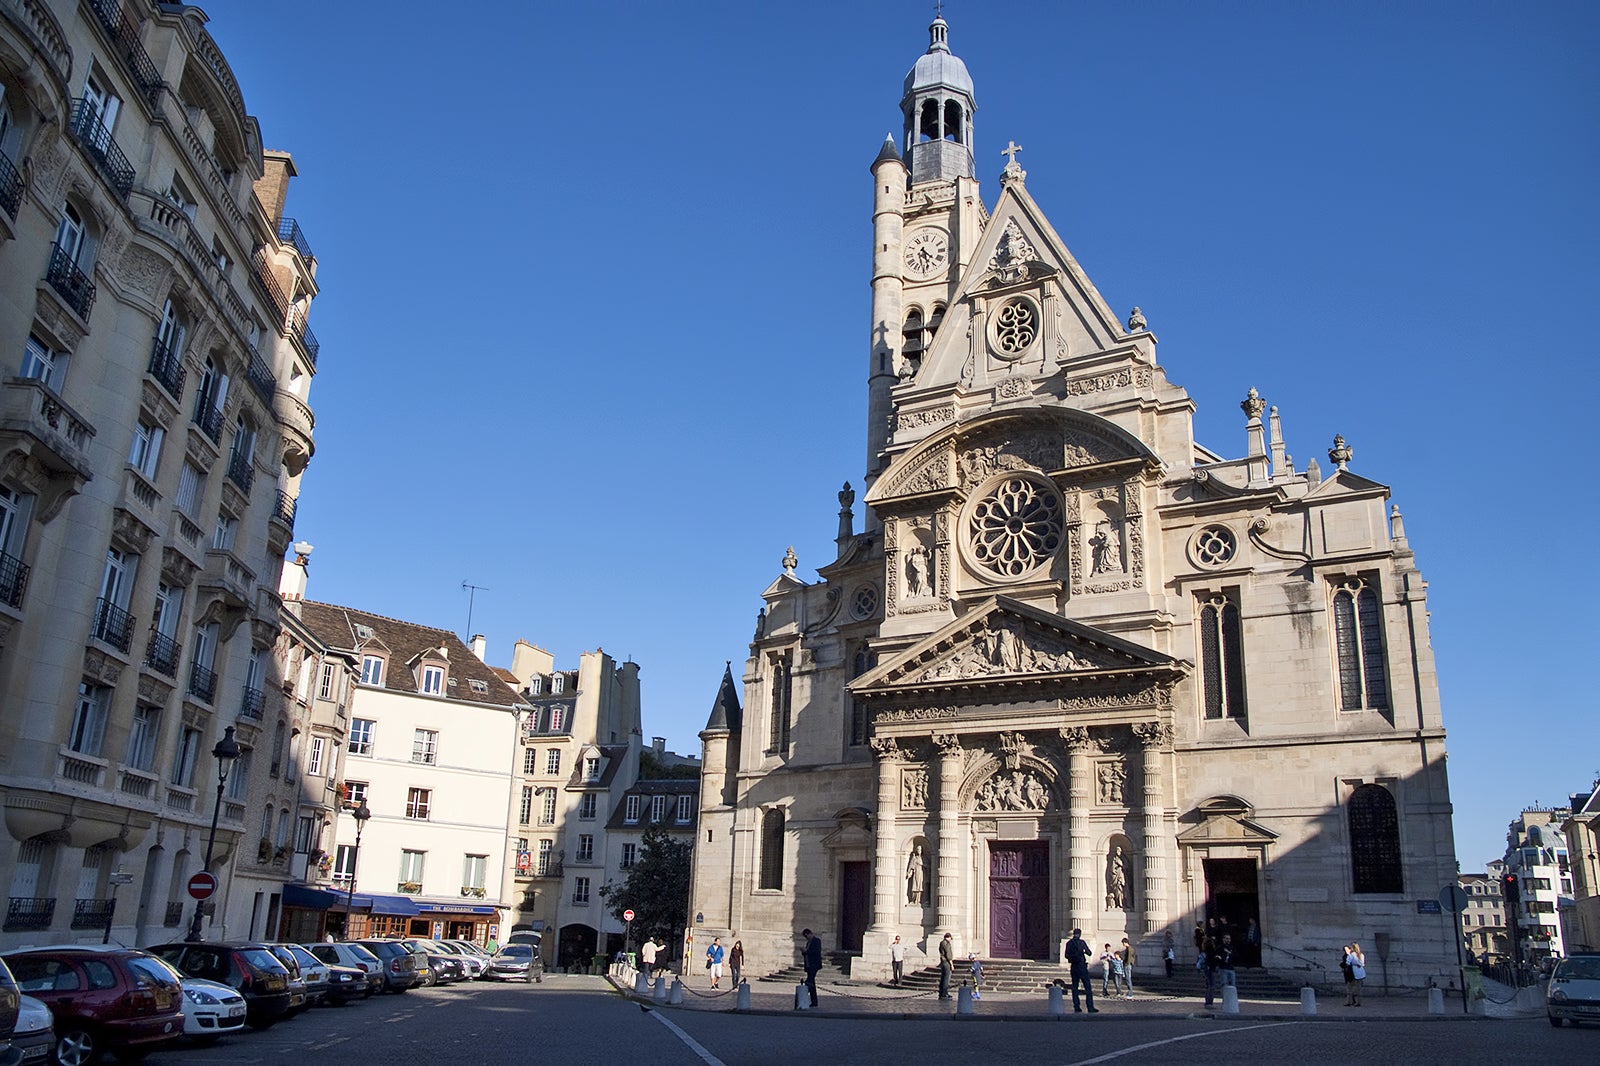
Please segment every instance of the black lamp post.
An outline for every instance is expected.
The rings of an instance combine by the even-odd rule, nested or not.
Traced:
[[[235,727],[227,726],[223,738],[213,747],[212,754],[216,763],[218,782],[204,865],[205,872],[209,872],[212,865],[216,835],[224,789],[232,765],[241,753],[240,747],[234,739]],[[205,900],[197,900],[194,917],[187,938],[191,942],[199,942],[202,938],[201,930],[205,906]]]
[[[356,826],[355,843],[350,864],[344,936],[346,940],[352,939],[353,925],[353,897],[356,884],[356,873],[362,832],[366,823],[371,818],[372,813],[364,800],[352,813]]]

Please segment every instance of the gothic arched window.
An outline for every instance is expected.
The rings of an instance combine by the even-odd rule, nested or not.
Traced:
[[[1244,685],[1240,622],[1238,607],[1228,595],[1221,593],[1203,597],[1198,606],[1199,646],[1204,716],[1207,720],[1232,719],[1243,722],[1245,718]]]
[[[768,752],[772,754],[786,754],[790,744],[791,726],[792,663],[788,655],[773,658],[770,678],[770,711],[771,715]]]
[[[1399,893],[1403,891],[1402,865],[1396,802],[1389,790],[1379,784],[1364,784],[1355,789],[1347,802],[1353,881],[1353,891],[1357,893]]]
[[[785,818],[782,809],[770,809],[763,813],[760,849],[760,864],[758,889],[783,889],[783,853]]]
[[[1342,583],[1334,592],[1333,613],[1341,710],[1387,710],[1389,706],[1379,604],[1375,589],[1363,579],[1355,578]]]

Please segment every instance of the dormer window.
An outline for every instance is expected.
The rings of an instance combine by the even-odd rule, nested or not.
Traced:
[[[624,821],[628,823],[637,823],[640,817],[642,802],[642,797],[637,794],[626,796]]]
[[[665,821],[667,797],[664,795],[651,796],[650,820],[654,823],[661,823]]]
[[[422,694],[431,695],[439,695],[443,693],[445,678],[445,668],[435,665],[422,666],[420,690]]]
[[[486,681],[475,679],[469,679],[469,686],[473,692],[481,694],[487,694],[488,690]]]
[[[535,695],[539,695],[542,691],[542,678],[536,675],[531,677],[528,683],[528,693]]]
[[[551,683],[551,690],[552,694],[561,694],[564,690],[564,679],[563,675],[557,674],[552,676]]]
[[[584,761],[584,777],[592,781],[600,776],[600,759],[596,756],[587,756]]]
[[[365,655],[362,660],[361,683],[366,685],[381,686],[383,681],[385,661],[382,657],[373,655]]]

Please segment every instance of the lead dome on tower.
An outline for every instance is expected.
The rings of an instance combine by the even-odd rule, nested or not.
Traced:
[[[947,39],[949,25],[940,17],[936,17],[930,28],[930,43],[927,53],[918,59],[905,78],[904,91],[908,95],[917,90],[935,87],[944,87],[960,91],[971,96],[974,89],[972,80],[963,61],[950,52]]]

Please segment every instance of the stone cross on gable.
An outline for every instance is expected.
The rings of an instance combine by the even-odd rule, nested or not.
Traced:
[[[1018,145],[1012,140],[1008,139],[1008,144],[1006,148],[1002,150],[1001,154],[1008,157],[1008,166],[1012,166],[1016,165],[1015,155],[1022,150],[1022,146]]]

